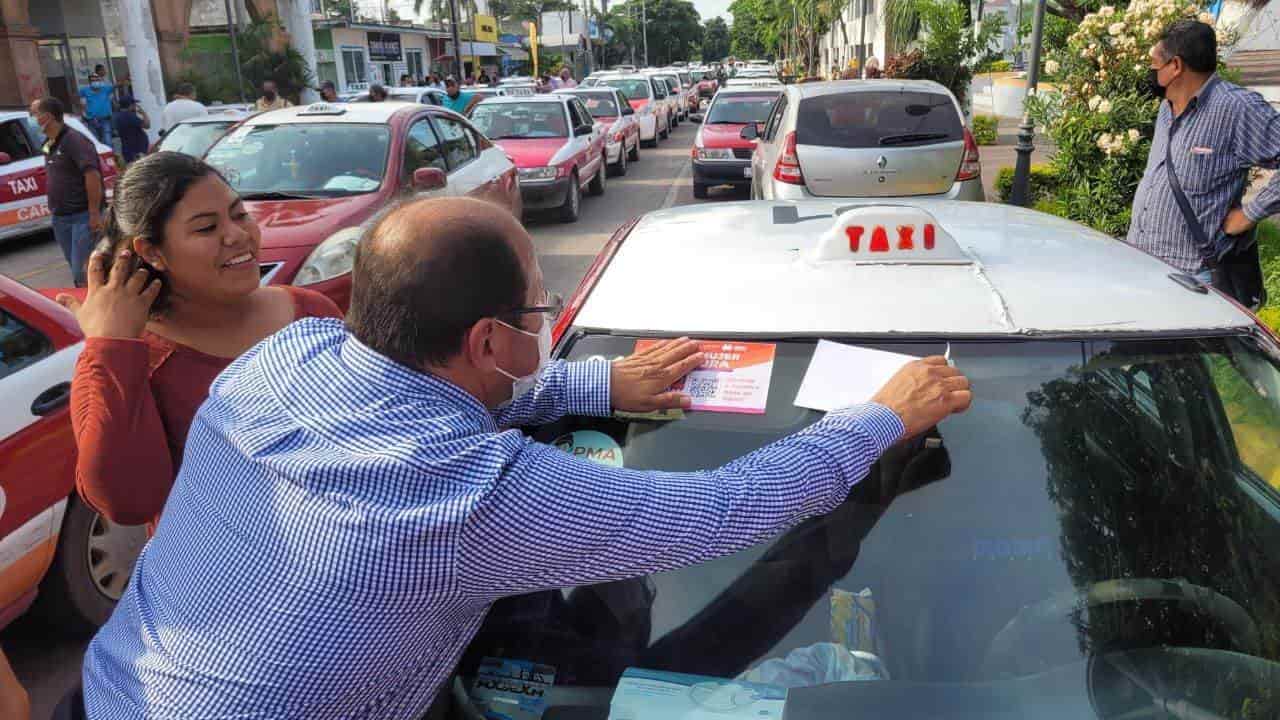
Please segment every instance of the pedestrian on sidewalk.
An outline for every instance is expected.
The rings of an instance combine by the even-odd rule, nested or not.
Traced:
[[[72,381],[71,420],[77,446],[76,485],[82,499],[113,522],[155,527],[183,458],[188,429],[214,378],[238,356],[264,338],[302,316],[340,317],[339,309],[326,296],[299,287],[259,285],[260,230],[232,188],[204,161],[177,152],[158,152],[130,165],[117,183],[101,249],[90,258],[88,294],[82,302],[64,293],[57,300],[74,313],[86,338]]]
[[[839,506],[886,449],[969,407],[968,381],[940,356],[910,363],[867,403],[836,411],[799,432],[716,469],[696,472],[643,471],[588,462],[509,429],[576,415],[596,417],[689,406],[689,398],[668,388],[704,361],[697,342],[671,339],[621,360],[551,361],[551,326],[561,303],[546,291],[531,237],[516,218],[477,198],[441,198],[405,204],[376,221],[357,246],[348,321],[305,319],[275,334],[221,374],[192,425],[186,459],[157,532],[111,618],[91,642],[84,661],[84,697],[89,717],[218,717],[399,719],[423,717],[495,601],[506,596],[645,575],[729,555]]]
[[[147,152],[149,141],[146,130],[150,128],[150,120],[145,112],[132,96],[126,95],[120,100],[120,109],[113,115],[113,122],[117,134],[121,139],[122,155],[126,164],[130,163]]]
[[[113,145],[112,125],[113,107],[112,101],[113,89],[105,77],[106,69],[100,63],[88,77],[88,85],[80,88],[78,92],[83,106],[83,119],[98,140],[109,147]]]
[[[320,83],[319,93],[322,101],[331,103],[339,101],[339,97],[336,92],[336,88],[333,82],[327,80]]]
[[[292,103],[286,98],[280,95],[279,96],[277,84],[272,80],[267,80],[263,82],[261,89],[261,95],[257,100],[255,104],[255,108],[257,112],[263,112],[291,107]]]
[[[1151,50],[1147,91],[1162,99],[1146,168],[1135,194],[1127,242],[1218,288],[1248,307],[1258,307],[1265,301],[1254,230],[1257,222],[1280,211],[1280,177],[1278,173],[1249,203],[1242,203],[1251,167],[1280,168],[1280,114],[1260,95],[1225,81],[1217,75],[1217,37],[1212,26],[1191,19],[1173,23]]]
[[[193,84],[189,82],[179,82],[175,88],[174,97],[165,107],[162,112],[161,123],[162,134],[166,133],[179,123],[188,119],[208,115],[207,108],[196,99],[196,91]]]
[[[102,214],[105,196],[98,151],[92,140],[64,123],[65,109],[61,101],[53,97],[45,97],[32,103],[28,111],[47,138],[44,148],[48,206],[52,215],[52,226],[56,241],[70,267],[75,285],[80,288],[86,284],[86,266],[95,234],[102,229]]]

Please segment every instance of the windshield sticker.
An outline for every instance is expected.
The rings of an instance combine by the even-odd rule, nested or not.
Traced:
[[[546,708],[547,701],[546,695],[554,684],[555,667],[524,660],[484,657],[481,662],[471,696],[478,709],[490,720],[539,720]]]
[[[787,690],[776,686],[704,676],[633,668],[627,668],[620,679],[611,701],[609,718],[613,719],[646,720],[692,719],[713,716],[724,719],[751,718],[758,720],[779,720],[782,716]]]
[[[712,341],[700,341],[700,349],[705,358],[702,365],[672,387],[688,394],[692,400],[691,410],[730,413],[765,414],[776,348],[773,343],[755,343]],[[660,341],[643,339],[637,341],[635,351],[639,352]]]
[[[560,436],[552,443],[555,447],[577,458],[586,460],[613,467],[624,467],[624,458],[622,448],[613,438],[602,432],[591,430],[580,430]]]
[[[819,340],[794,401],[797,407],[829,412],[867,402],[906,364],[918,358],[914,356]]]

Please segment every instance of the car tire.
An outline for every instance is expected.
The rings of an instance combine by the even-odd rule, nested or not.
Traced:
[[[708,187],[706,184],[698,183],[693,183],[693,197],[696,199],[706,199],[708,196]]]
[[[658,146],[659,134],[655,128],[655,134],[654,138],[646,141],[642,141],[643,145],[648,148],[655,148]]]
[[[56,618],[58,625],[73,633],[93,632],[109,618],[132,573],[134,563],[147,539],[146,526],[128,526],[115,523],[100,515],[74,494],[69,498],[54,560],[40,587],[43,608],[50,618]]]
[[[574,223],[579,219],[581,203],[581,189],[579,184],[579,180],[576,170],[571,174],[569,185],[564,202],[560,208],[559,213],[561,222],[566,223]]]
[[[624,146],[619,153],[619,160],[615,163],[609,166],[609,170],[610,174],[620,177],[625,176],[627,172],[628,152],[624,144]]]
[[[628,154],[628,159],[633,162],[640,160],[640,146],[642,144],[637,135],[637,141],[630,150]]]
[[[599,167],[588,185],[588,193],[595,198],[604,195],[606,190],[606,177],[608,173],[607,155],[602,154]]]
[[[670,134],[670,125],[669,125],[661,131],[660,136],[663,140],[669,138]]]

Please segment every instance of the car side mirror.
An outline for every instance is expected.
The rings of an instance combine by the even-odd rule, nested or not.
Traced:
[[[576,128],[575,132],[575,136],[584,136],[592,134],[593,130],[593,127],[588,125],[583,125]]]
[[[12,158],[9,154],[4,152],[0,152],[0,165],[6,165],[12,162]]]
[[[758,124],[752,123],[745,126],[740,132],[740,138],[746,140],[757,140],[759,137],[759,131]]]
[[[447,177],[445,172],[439,168],[431,167],[423,167],[415,170],[412,179],[412,184],[415,191],[423,192],[444,189],[447,185]]]

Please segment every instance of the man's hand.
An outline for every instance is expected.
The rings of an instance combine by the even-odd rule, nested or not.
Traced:
[[[614,410],[637,413],[659,410],[691,407],[691,399],[684,393],[669,390],[670,386],[701,365],[704,359],[698,343],[685,338],[657,343],[643,351],[613,362],[611,368],[611,404]]]
[[[1254,228],[1255,223],[1248,218],[1240,207],[1235,207],[1230,210],[1224,220],[1223,225],[1223,231],[1229,235],[1239,235],[1248,232]]]
[[[139,338],[146,327],[152,305],[160,290],[161,282],[159,278],[151,278],[147,270],[135,266],[131,251],[125,250],[119,253],[108,277],[106,266],[110,258],[107,253],[93,252],[88,262],[88,293],[83,303],[66,294],[58,295],[56,301],[75,314],[82,331],[86,337]]]
[[[103,223],[100,211],[91,209],[89,212],[88,221],[89,227],[92,232],[96,234],[101,232],[103,227]]]
[[[949,366],[943,356],[933,356],[908,363],[896,373],[871,400],[876,403],[883,405],[898,415],[905,427],[904,439],[913,437],[929,429],[951,414],[966,411],[973,400],[968,379],[957,370]]]

